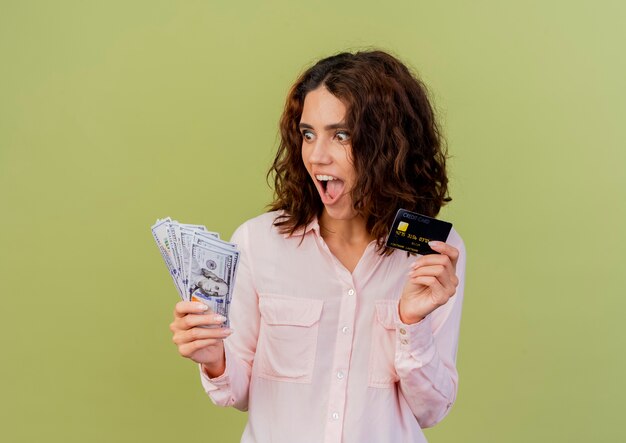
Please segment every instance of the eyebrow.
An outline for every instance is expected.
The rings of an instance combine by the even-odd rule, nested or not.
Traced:
[[[342,128],[343,129],[347,129],[347,125],[343,122],[338,122],[340,123],[329,124],[331,125],[327,125],[323,128],[326,130],[338,129]],[[314,129],[312,125],[305,123],[301,122],[300,124],[299,122],[299,129]]]

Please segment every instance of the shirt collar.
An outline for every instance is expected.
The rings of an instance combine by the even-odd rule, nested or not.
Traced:
[[[307,234],[307,233],[311,231],[315,232],[320,237],[320,229],[318,219],[316,216],[305,226],[297,229],[292,233],[294,234],[286,233],[282,235],[286,238],[293,236],[303,236]]]

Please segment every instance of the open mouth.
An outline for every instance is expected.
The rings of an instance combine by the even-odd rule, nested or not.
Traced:
[[[323,175],[317,174],[315,176],[321,189],[320,193],[325,204],[333,203],[342,195],[345,185],[344,181],[333,176],[327,175]]]

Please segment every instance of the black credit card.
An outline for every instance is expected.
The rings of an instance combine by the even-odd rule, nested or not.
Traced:
[[[424,255],[437,253],[428,246],[428,241],[446,241],[452,227],[451,223],[440,220],[403,209],[399,209],[393,223],[387,239],[386,246],[407,251],[413,253]]]

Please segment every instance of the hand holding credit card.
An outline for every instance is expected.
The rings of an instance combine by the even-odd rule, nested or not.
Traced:
[[[428,241],[446,241],[452,227],[451,223],[440,220],[403,209],[399,209],[394,220],[386,242],[386,246],[422,255],[435,254],[439,253],[429,247]]]

